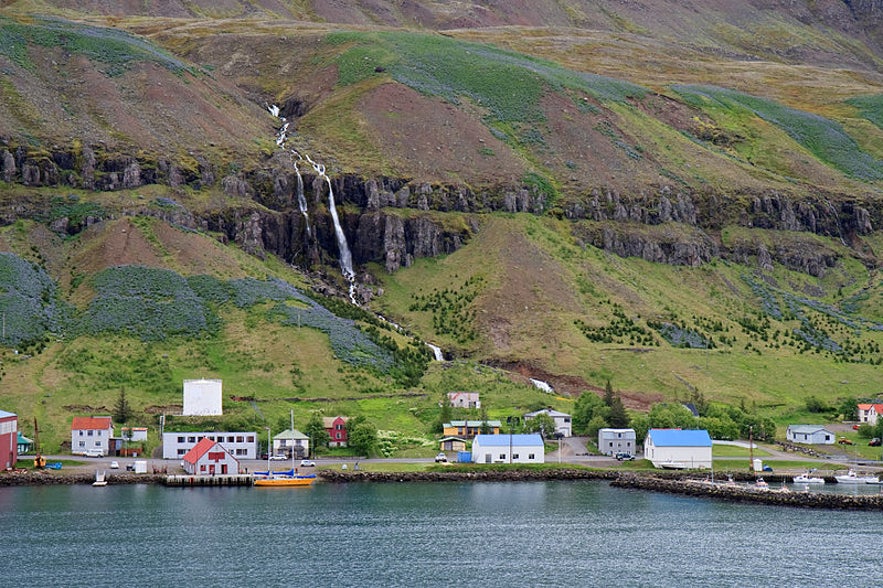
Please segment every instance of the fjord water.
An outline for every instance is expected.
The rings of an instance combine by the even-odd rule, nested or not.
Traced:
[[[157,486],[65,486],[0,488],[0,518],[4,566],[0,586],[33,587],[60,586],[487,586],[776,586],[869,586],[878,584],[883,568],[876,553],[880,545],[880,514],[808,510],[737,504],[613,488],[604,482],[574,482],[389,484],[318,484],[312,487],[280,489],[228,488],[173,489]]]

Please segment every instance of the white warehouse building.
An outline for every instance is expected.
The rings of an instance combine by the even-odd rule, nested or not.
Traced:
[[[222,380],[197,379],[199,380],[183,380],[183,416],[214,416],[223,414],[222,405]]]
[[[258,441],[257,432],[166,432],[162,434],[163,448],[163,459],[180,459],[203,439],[207,438],[218,443],[235,458],[239,460],[246,459],[258,459]]]

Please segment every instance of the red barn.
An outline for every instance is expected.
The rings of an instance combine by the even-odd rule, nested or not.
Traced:
[[[9,469],[14,467],[18,458],[17,447],[18,449],[18,418],[15,414],[0,410],[0,464],[5,469]]]
[[[183,456],[182,461],[186,473],[193,475],[239,475],[239,461],[216,441],[204,437],[190,450]]]
[[[348,442],[347,421],[350,419],[347,417],[338,416],[336,417],[323,417],[323,425],[329,436],[329,447],[346,447]]]

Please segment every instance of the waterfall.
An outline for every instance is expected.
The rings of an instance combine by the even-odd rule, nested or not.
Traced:
[[[553,393],[553,387],[546,382],[533,378],[529,378],[531,383],[537,388],[547,393]]]
[[[430,343],[426,342],[425,344],[432,349],[434,355],[434,359],[440,362],[445,360],[444,355],[440,347]]]
[[[291,158],[298,180],[297,189],[298,205],[307,222],[307,234],[310,235],[310,230],[306,198],[304,194],[303,180],[296,161],[304,158],[311,165],[319,177],[324,179],[328,187],[329,210],[333,221],[335,233],[339,249],[339,260],[343,276],[349,283],[349,296],[352,303],[357,306],[355,295],[355,274],[353,270],[352,258],[345,234],[341,226],[336,208],[332,184],[325,172],[325,166],[312,160],[307,154],[303,156],[294,149],[286,149],[287,133],[289,125],[285,118],[280,116],[280,110],[277,105],[267,105],[268,111],[275,117],[279,118],[283,123],[276,137],[276,145],[287,150]]]

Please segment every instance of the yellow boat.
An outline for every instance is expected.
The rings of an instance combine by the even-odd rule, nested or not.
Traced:
[[[280,487],[303,486],[309,486],[316,480],[316,476],[312,474],[307,476],[278,476],[256,477],[254,481],[254,486],[265,487]]]

